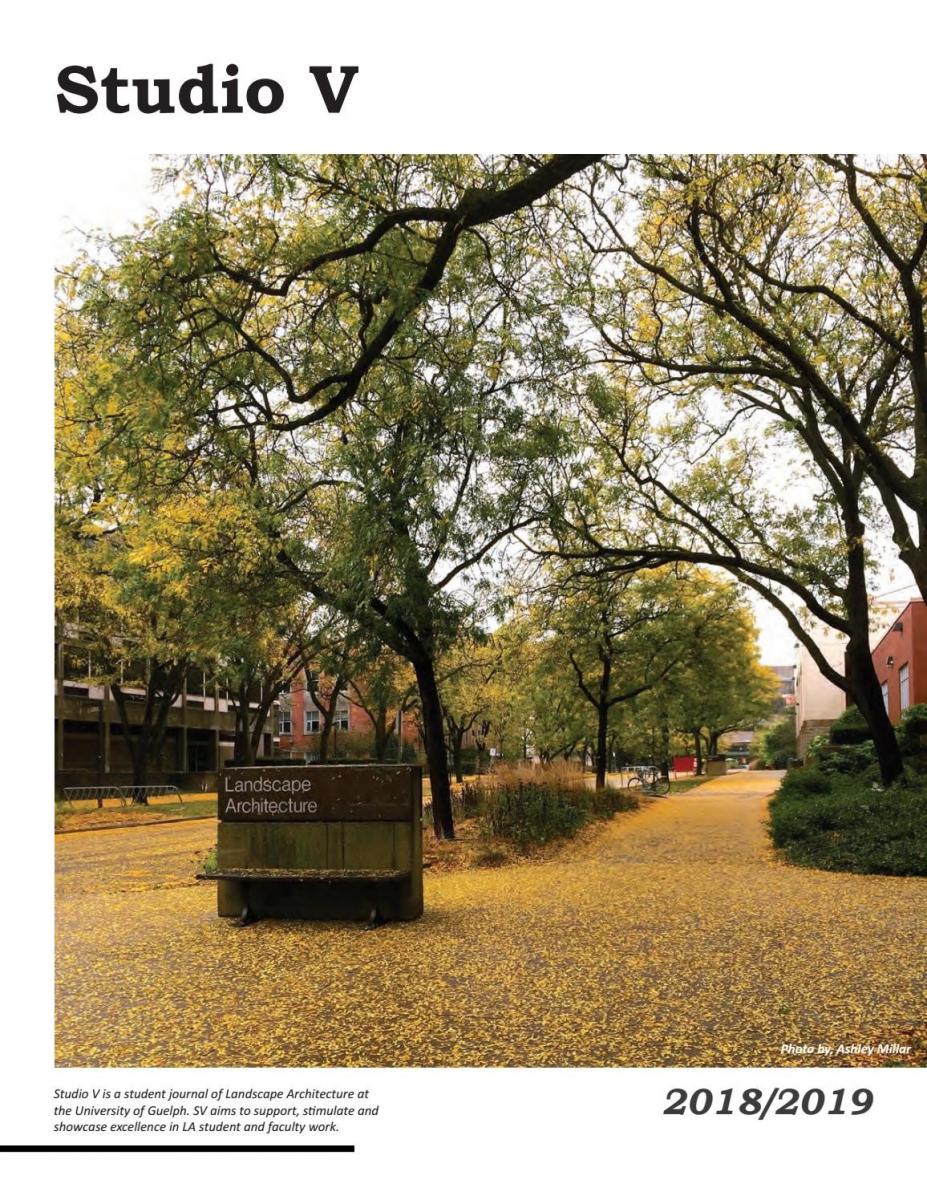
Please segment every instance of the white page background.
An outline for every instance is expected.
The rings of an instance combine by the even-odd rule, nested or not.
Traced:
[[[134,215],[149,153],[198,151],[625,151],[913,150],[924,141],[924,17],[894,0],[864,8],[842,3],[601,5],[532,3],[403,4],[162,3],[153,5],[35,3],[4,18],[4,256],[3,589],[3,832],[2,1143],[49,1143],[52,1089],[100,1086],[350,1086],[371,1088],[382,1115],[357,1134],[354,1156],[62,1155],[4,1157],[4,1172],[15,1199],[45,1189],[66,1197],[161,1197],[167,1194],[410,1196],[531,1195],[739,1196],[916,1194],[922,1187],[926,1076],[919,1070],[684,1070],[56,1071],[53,1066],[52,709],[52,287],[54,266],[67,254],[69,223],[119,225]],[[274,115],[58,115],[56,73],[69,63],[118,66],[122,75],[184,79],[205,62],[239,64],[241,80],[267,75],[284,83],[287,103]],[[773,1086],[873,1088],[877,1103],[865,1117],[663,1117],[668,1088]],[[341,115],[327,115],[308,73],[308,64],[360,65]]]

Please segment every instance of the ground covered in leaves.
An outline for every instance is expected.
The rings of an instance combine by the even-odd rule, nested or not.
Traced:
[[[217,816],[217,794],[192,793],[180,801],[159,797],[152,800],[147,805],[121,804],[117,801],[107,800],[102,808],[91,802],[77,802],[71,805],[64,803],[56,805],[55,818],[55,832],[71,832],[93,829],[108,829],[171,822]]]
[[[425,870],[426,914],[420,921],[368,930],[349,924],[263,921],[242,929],[215,916],[215,884],[194,882],[193,873],[216,836],[212,821],[58,835],[57,1063],[62,1066],[717,1065],[883,1065],[924,1060],[927,1019],[927,880],[838,874],[789,866],[776,859],[765,833],[766,804],[779,776],[759,772],[729,776],[597,825],[561,853],[485,869]],[[859,1047],[914,1044],[914,1056],[861,1053]],[[783,1047],[830,1044],[834,1057],[799,1056]]]

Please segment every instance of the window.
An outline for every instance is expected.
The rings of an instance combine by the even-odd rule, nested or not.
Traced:
[[[278,716],[278,734],[283,735],[290,735],[292,732],[292,715],[290,710],[280,708]]]
[[[304,716],[304,733],[319,733],[321,726],[321,716],[319,710],[313,707],[307,707]]]
[[[349,731],[349,710],[346,702],[339,702],[336,708],[333,725],[336,730]]]
[[[888,682],[881,682],[881,690],[884,709],[888,712],[889,703],[888,692]]]
[[[910,691],[909,664],[906,663],[899,668],[900,709],[903,714],[910,706]]]

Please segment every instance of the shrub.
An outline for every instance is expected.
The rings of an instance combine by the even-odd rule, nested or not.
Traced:
[[[794,716],[786,716],[763,734],[761,752],[764,763],[774,769],[782,769],[788,766],[789,760],[796,758],[796,737]]]
[[[855,745],[869,740],[871,736],[868,725],[856,706],[850,706],[834,722],[830,729],[830,742],[836,745]]]
[[[555,838],[572,836],[586,819],[586,814],[577,802],[577,793],[554,782],[502,783],[491,789],[487,789],[480,805],[480,825],[484,836],[499,837],[511,840],[522,848],[530,844],[543,844]]]
[[[830,745],[829,740],[826,734],[817,734],[809,743],[806,752],[806,761],[815,762],[820,755],[822,751]]]
[[[831,790],[831,783],[826,774],[819,769],[810,767],[793,769],[787,773],[776,795],[777,801],[780,797],[789,796],[801,797],[813,795],[828,794]]]
[[[494,867],[504,865],[509,861],[509,857],[505,850],[498,847],[488,846],[481,849],[473,858],[473,862],[475,866],[487,867]]]
[[[902,754],[913,756],[923,754],[927,749],[927,704],[920,703],[907,709],[898,725],[898,741]]]
[[[815,756],[817,767],[823,772],[830,774],[838,773],[858,776],[862,774],[876,762],[874,744],[870,739],[853,745],[828,744],[819,748]]]
[[[618,812],[637,810],[640,806],[639,801],[633,790],[626,788],[607,787],[600,790],[586,790],[585,794],[577,798],[579,802],[592,815],[599,818],[607,818]]]
[[[557,838],[573,836],[582,825],[593,819],[605,819],[617,812],[638,808],[639,800],[625,789],[606,788],[600,791],[589,789],[579,764],[557,762],[540,768],[526,764],[501,766],[492,774],[491,781],[467,784],[455,791],[455,811],[464,816],[477,814],[482,837],[507,839],[523,849],[532,844],[542,844]]]
[[[829,776],[806,768],[789,772],[770,806],[769,826],[773,841],[793,863],[832,870],[895,875],[927,875],[927,793],[922,783],[901,783],[884,790],[878,783],[835,773]]]

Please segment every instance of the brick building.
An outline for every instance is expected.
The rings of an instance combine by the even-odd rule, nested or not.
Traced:
[[[891,721],[896,724],[906,710],[916,703],[927,703],[927,606],[923,599],[912,599],[898,615],[873,650],[873,661],[881,685],[884,702]]]
[[[304,674],[296,678],[289,694],[281,697],[278,714],[276,752],[282,756],[311,762],[318,758],[323,716],[313,699]],[[338,698],[328,748],[329,758],[368,758],[373,756],[374,738],[374,723],[368,712],[358,703],[349,688]],[[417,755],[421,750],[420,732],[412,714],[404,713],[400,720],[395,713],[390,715],[390,729],[393,734],[391,756],[395,754],[395,735],[400,728],[405,755]],[[323,704],[328,705],[329,684],[324,680],[314,683],[316,693],[321,695]]]

